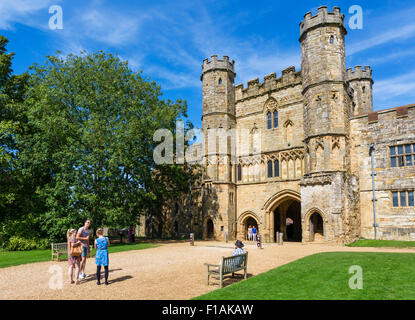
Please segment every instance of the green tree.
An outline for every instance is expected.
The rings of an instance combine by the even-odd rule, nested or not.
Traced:
[[[27,86],[28,74],[16,75],[12,75],[12,60],[15,53],[7,53],[6,48],[8,41],[5,37],[0,36],[0,244],[4,243],[10,235],[16,235],[29,234],[32,228],[35,218],[30,210],[37,198],[27,196],[35,191],[32,179],[27,179],[22,172],[18,160],[19,151],[16,139],[17,134],[22,134],[24,125],[26,119],[24,115],[23,106],[24,94]]]
[[[24,164],[24,171],[26,175],[37,177],[39,183],[36,192],[44,201],[45,211],[42,220],[44,231],[48,233],[51,239],[60,239],[67,228],[77,226],[87,217],[91,218],[95,226],[107,225],[114,226],[122,226],[137,221],[139,213],[145,211],[149,204],[158,200],[154,190],[163,189],[164,185],[154,186],[154,170],[162,170],[155,165],[153,159],[154,144],[153,139],[153,132],[161,127],[174,131],[176,119],[186,116],[186,102],[179,100],[175,102],[160,100],[161,91],[159,86],[129,69],[128,64],[117,57],[100,51],[92,54],[70,55],[65,58],[57,56],[48,56],[45,65],[34,65],[25,99],[27,122],[26,128],[31,134],[16,134],[20,149],[19,161]]]

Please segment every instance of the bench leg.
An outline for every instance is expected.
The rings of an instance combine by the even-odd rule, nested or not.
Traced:
[[[247,269],[245,266],[244,273],[244,279],[247,279]]]

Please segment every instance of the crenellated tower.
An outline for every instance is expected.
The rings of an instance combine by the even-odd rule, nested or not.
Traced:
[[[205,186],[209,193],[206,201],[210,203],[207,210],[204,225],[207,234],[212,231],[208,228],[209,218],[213,223],[214,230],[212,235],[218,239],[223,239],[226,231],[229,237],[233,236],[235,229],[235,205],[236,201],[235,172],[232,162],[233,135],[236,123],[235,112],[235,97],[234,80],[235,76],[234,67],[234,61],[230,61],[228,56],[224,56],[222,60],[218,59],[216,55],[212,55],[211,60],[205,59],[203,62],[201,79],[202,83],[203,107],[203,114],[202,118],[204,142],[204,158],[206,169],[206,173]]]
[[[317,16],[312,16],[310,12],[305,15],[305,19],[300,25],[301,33],[300,40],[302,52],[302,68],[304,111],[304,123],[305,143],[309,150],[306,168],[306,173],[329,171],[344,171],[346,167],[346,145],[345,140],[347,135],[348,121],[348,109],[349,99],[345,77],[345,36],[347,32],[344,26],[344,15],[340,13],[340,9],[335,7],[332,12],[327,12],[327,6],[319,7]],[[334,142],[339,151],[336,155],[330,152]]]
[[[361,66],[356,66],[353,71],[352,68],[348,68],[346,72],[346,80],[349,85],[353,90],[353,102],[351,108],[351,115],[367,114],[373,111],[373,104],[372,85],[373,87],[372,71],[370,67],[366,65],[363,70]]]
[[[355,222],[349,222],[351,209],[348,197],[349,179],[350,166],[348,145],[350,126],[349,127],[350,108],[352,101],[351,91],[346,80],[345,55],[345,36],[347,32],[344,26],[344,16],[338,7],[334,7],[332,12],[328,12],[327,6],[320,6],[315,17],[309,12],[304,16],[304,20],[300,24],[300,38],[302,57],[302,68],[304,115],[305,175],[301,183],[302,215],[312,214],[313,208],[318,204],[324,219],[328,222],[324,224],[331,230],[325,230],[326,240],[337,239],[348,242],[344,235],[353,237],[354,232],[359,230],[349,230],[357,227]],[[312,226],[305,230],[303,235],[312,238]]]

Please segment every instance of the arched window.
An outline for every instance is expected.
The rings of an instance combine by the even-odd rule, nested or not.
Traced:
[[[363,95],[364,93],[365,95],[365,90],[366,92],[365,88],[366,89],[364,85],[362,88]]]
[[[267,164],[268,174],[268,178],[271,178],[273,175],[273,165],[271,160],[269,160]]]
[[[243,180],[242,179],[242,167],[240,163],[238,166],[237,172],[238,180],[239,181]]]
[[[275,109],[273,113],[274,123],[274,128],[277,128],[278,126],[278,111],[276,110]]]
[[[222,84],[222,80],[223,79],[219,78],[218,83],[220,86]]]
[[[273,128],[272,127],[271,112],[268,112],[267,115],[267,128],[269,129]]]
[[[334,36],[332,36],[334,35],[330,36],[330,44],[333,44],[334,42]]]
[[[279,177],[279,160],[275,160],[274,163],[274,175],[275,177]]]

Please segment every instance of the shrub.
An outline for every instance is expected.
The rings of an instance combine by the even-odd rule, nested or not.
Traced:
[[[15,236],[12,236],[7,242],[5,246],[5,249],[9,251],[24,251],[38,249],[44,249],[48,248],[50,242],[46,239],[27,239]]]

